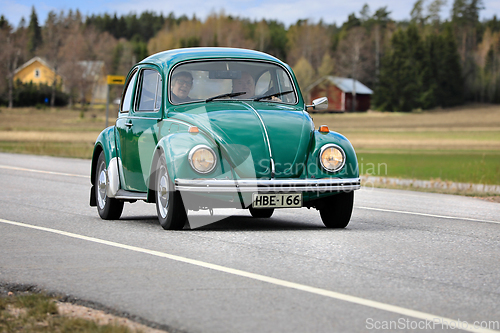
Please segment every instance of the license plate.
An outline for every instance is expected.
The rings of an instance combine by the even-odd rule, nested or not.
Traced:
[[[291,208],[302,207],[302,193],[272,194],[261,194],[253,193],[252,208]]]

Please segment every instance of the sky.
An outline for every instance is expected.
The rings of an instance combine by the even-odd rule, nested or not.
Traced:
[[[173,12],[176,17],[183,15],[190,17],[194,15],[198,18],[203,20],[211,13],[219,13],[223,10],[225,14],[254,20],[271,19],[281,22],[288,26],[300,19],[308,19],[313,22],[317,22],[322,19],[327,24],[335,23],[339,26],[346,21],[349,14],[355,12],[359,18],[359,12],[365,3],[369,4],[372,13],[378,8],[386,6],[392,19],[399,20],[409,19],[411,11],[416,0],[301,0],[235,0],[231,1],[223,0],[126,0],[122,1],[112,0],[88,0],[84,1],[52,0],[35,1],[31,0],[0,0],[0,15],[4,15],[12,25],[17,26],[23,16],[28,22],[32,5],[36,10],[40,24],[44,23],[50,10],[59,12],[79,9],[83,15],[101,14],[106,13],[119,15],[134,12],[139,14],[145,11],[152,11],[166,15]],[[483,0],[485,9],[481,10],[480,19],[489,19],[496,15],[500,18],[500,0]],[[447,0],[447,4],[443,8],[440,18],[445,19],[449,18],[453,0]],[[425,8],[433,0],[426,0],[424,4]]]

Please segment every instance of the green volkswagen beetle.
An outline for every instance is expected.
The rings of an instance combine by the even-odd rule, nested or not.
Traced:
[[[330,131],[326,125],[316,129],[307,110],[327,108],[327,98],[316,99],[306,106],[291,68],[273,56],[252,50],[228,48],[188,48],[166,51],[150,56],[134,66],[127,77],[116,124],[105,129],[97,138],[92,158],[90,206],[97,206],[98,213],[102,219],[118,219],[121,215],[124,203],[140,200],[156,204],[159,222],[164,229],[180,229],[189,224],[190,211],[206,210],[212,213],[215,208],[248,209],[254,218],[270,218],[276,208],[317,208],[325,226],[331,228],[345,228],[349,222],[353,207],[354,196],[353,191],[360,188],[360,182],[356,154],[351,144],[343,135]]]

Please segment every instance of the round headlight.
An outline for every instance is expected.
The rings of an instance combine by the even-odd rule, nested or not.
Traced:
[[[199,173],[205,174],[211,172],[215,168],[216,164],[216,156],[213,150],[207,146],[203,145],[198,145],[191,149],[190,153],[188,158],[192,168]]]
[[[341,147],[333,144],[327,144],[323,146],[320,152],[320,160],[322,167],[326,170],[330,172],[335,172],[340,170],[344,166],[345,162],[345,154]]]

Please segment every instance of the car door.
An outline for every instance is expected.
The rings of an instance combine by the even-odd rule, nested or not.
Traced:
[[[126,190],[131,191],[146,192],[153,152],[158,142],[159,127],[162,123],[162,101],[163,81],[158,69],[151,67],[146,67],[137,70],[128,84],[125,92],[121,110],[123,114],[119,118],[116,125],[118,137],[117,142],[119,145],[119,155],[121,163],[121,187]]]

